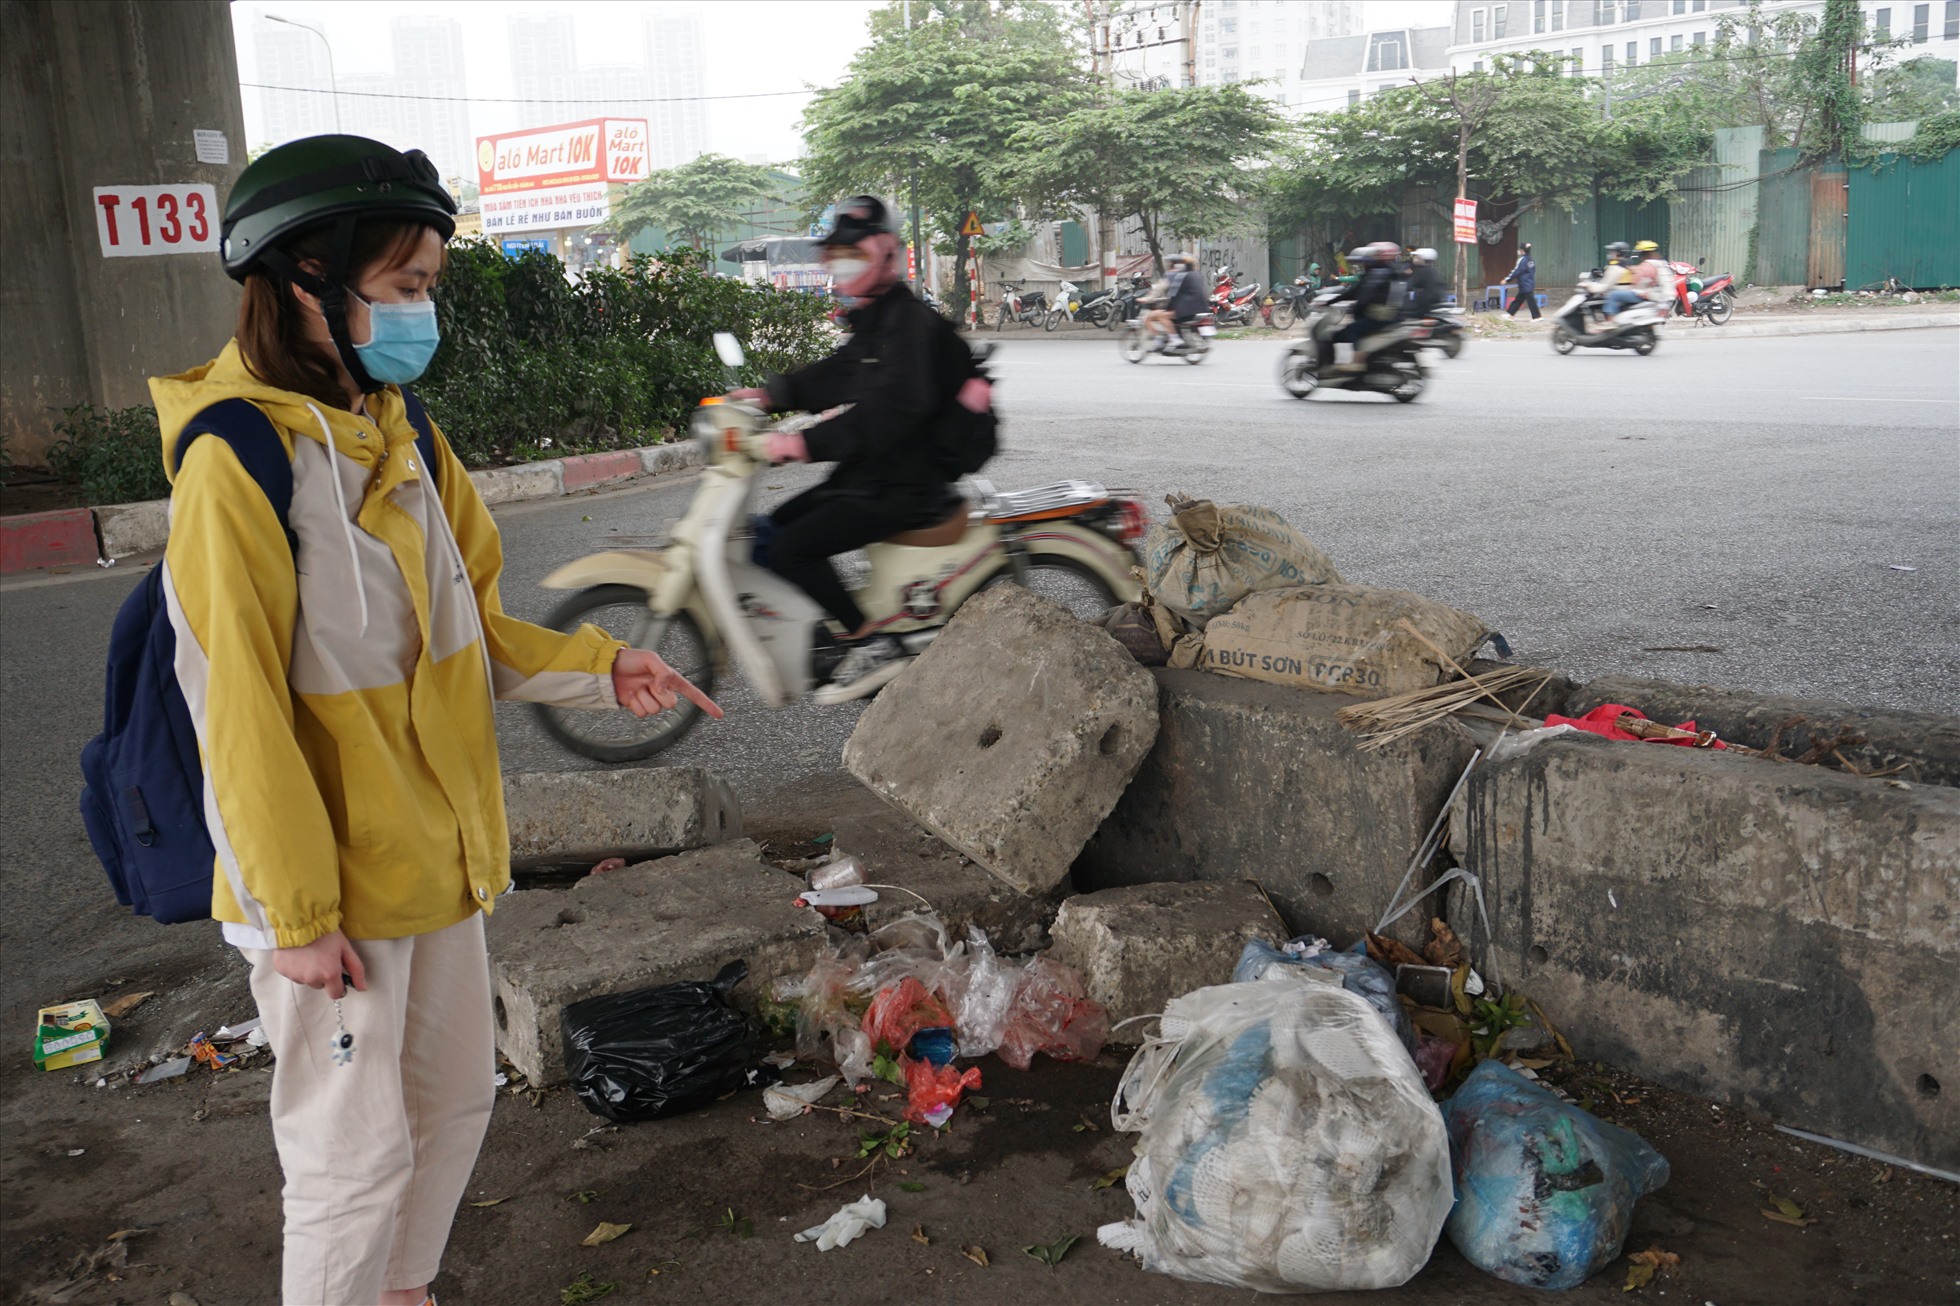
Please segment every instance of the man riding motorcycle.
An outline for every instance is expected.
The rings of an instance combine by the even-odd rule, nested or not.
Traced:
[[[956,405],[978,415],[991,409],[990,386],[953,326],[911,294],[902,277],[903,250],[890,209],[876,197],[860,196],[840,204],[832,230],[818,242],[836,288],[848,305],[849,338],[836,353],[786,376],[772,376],[766,389],[733,390],[729,398],[764,402],[772,409],[818,412],[851,405],[803,432],[770,436],[771,461],[827,461],[837,463],[828,480],[780,505],[759,530],[756,560],[808,593],[838,625],[847,650],[815,698],[820,703],[840,703],[872,693],[901,672],[909,655],[895,637],[874,632],[834,568],[830,558],[905,531],[940,524],[961,507],[953,484],[959,477],[935,442],[934,432]]]
[[[1624,284],[1630,279],[1631,247],[1625,242],[1614,242],[1605,247],[1608,258],[1607,265],[1598,279],[1584,283],[1583,288],[1592,294],[1604,294],[1603,312],[1608,319],[1640,300],[1641,295]]]
[[[1167,301],[1158,318],[1166,334],[1152,347],[1159,352],[1175,352],[1182,347],[1182,336],[1179,328],[1193,321],[1207,310],[1210,300],[1204,274],[1200,271],[1195,256],[1181,255],[1173,259],[1177,270],[1171,274],[1167,292]]]
[[[1435,265],[1438,256],[1436,250],[1425,247],[1411,251],[1408,284],[1408,307],[1411,316],[1418,319],[1433,316],[1436,309],[1445,300],[1445,294],[1435,271]]]
[[[1359,270],[1359,276],[1331,302],[1353,304],[1353,318],[1345,327],[1320,343],[1319,362],[1322,372],[1365,372],[1368,365],[1367,340],[1393,323],[1399,306],[1394,302],[1395,265],[1401,251],[1393,242],[1377,242],[1353,251],[1349,256],[1349,262]],[[1346,365],[1331,366],[1335,344],[1346,341],[1355,345],[1352,361]]]

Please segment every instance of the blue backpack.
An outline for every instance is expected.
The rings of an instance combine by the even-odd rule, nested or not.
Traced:
[[[80,758],[84,783],[80,806],[87,832],[120,903],[165,924],[210,919],[216,853],[204,816],[204,781],[197,735],[174,671],[175,641],[158,564],[124,601],[113,625],[108,652],[103,731],[86,745]],[[250,401],[229,398],[204,409],[186,426],[175,447],[178,467],[196,438],[208,434],[224,440],[266,495],[291,546],[298,547],[288,520],[293,490],[291,459],[270,419]],[[421,402],[407,390],[402,391],[423,463],[433,476],[439,464],[433,429]]]

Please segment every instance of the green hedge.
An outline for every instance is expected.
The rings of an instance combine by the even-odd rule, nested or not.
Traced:
[[[418,390],[464,461],[474,466],[653,443],[680,427],[701,396],[722,392],[729,382],[710,342],[714,331],[733,331],[750,356],[746,384],[758,381],[765,370],[787,371],[826,353],[835,338],[826,320],[829,300],[712,275],[706,256],[687,249],[633,258],[626,270],[589,270],[578,284],[567,283],[559,260],[535,250],[510,259],[485,241],[453,242],[437,301],[444,344]]]
[[[711,345],[714,331],[732,331],[750,356],[743,383],[758,383],[766,370],[788,371],[829,351],[835,336],[827,322],[828,299],[714,276],[705,256],[690,250],[634,259],[625,271],[592,270],[576,285],[567,282],[558,259],[534,251],[512,260],[484,241],[453,242],[437,301],[443,342],[427,375],[415,385],[465,464],[475,467],[655,443],[680,426],[700,397],[727,389],[728,378]],[[102,505],[166,497],[156,413],[146,406],[104,410],[85,403],[65,409],[47,456],[51,471],[81,488],[89,504]]]

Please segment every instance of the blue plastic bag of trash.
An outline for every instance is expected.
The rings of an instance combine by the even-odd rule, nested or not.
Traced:
[[[1366,956],[1365,942],[1359,941],[1349,951],[1338,951],[1326,940],[1313,935],[1302,935],[1277,948],[1257,939],[1246,942],[1232,976],[1234,984],[1258,980],[1275,966],[1307,967],[1338,973],[1342,988],[1361,997],[1387,1021],[1405,1048],[1413,1054],[1416,1044],[1414,1025],[1395,994],[1395,979],[1388,969]]]
[[[1621,1254],[1638,1199],[1663,1187],[1669,1176],[1669,1162],[1639,1136],[1565,1102],[1498,1061],[1484,1061],[1442,1109],[1449,1135],[1457,1201],[1445,1228],[1450,1241],[1472,1263],[1503,1280],[1529,1287],[1559,1289],[1574,1287]]]

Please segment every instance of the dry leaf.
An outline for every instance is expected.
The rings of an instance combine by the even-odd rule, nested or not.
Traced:
[[[579,1245],[586,1247],[597,1247],[618,1239],[632,1229],[632,1224],[618,1224],[602,1221],[595,1228]]]
[[[1092,1182],[1091,1187],[1092,1191],[1109,1189],[1122,1182],[1127,1178],[1129,1166],[1110,1170]]]
[[[478,1208],[484,1208],[493,1207],[509,1200],[509,1196],[469,1203],[471,1207]]]
[[[930,1239],[924,1232],[922,1224],[916,1225],[911,1234],[912,1240],[922,1245],[930,1245]]]
[[[1644,1251],[1633,1253],[1628,1257],[1633,1262],[1648,1265],[1656,1269],[1675,1267],[1681,1262],[1680,1255],[1665,1251],[1656,1245]]]
[[[977,1245],[961,1249],[963,1255],[978,1266],[985,1267],[989,1264],[988,1256],[984,1249]]]
[[[1637,1263],[1630,1266],[1623,1291],[1631,1292],[1647,1286],[1655,1276],[1656,1267],[1646,1263]]]
[[[103,1006],[102,1010],[105,1017],[112,1020],[120,1018],[134,1010],[149,998],[155,995],[154,991],[145,991],[122,996]]]
[[[1424,965],[1428,964],[1421,955],[1397,941],[1377,934],[1368,933],[1366,949],[1368,957],[1392,968],[1397,965]]]
[[[1780,1196],[1765,1188],[1765,1194],[1772,1207],[1759,1211],[1766,1218],[1798,1228],[1817,1223],[1817,1219],[1805,1217],[1802,1207],[1788,1197]]]
[[[1430,922],[1432,937],[1422,950],[1423,957],[1432,965],[1454,969],[1465,960],[1462,941],[1441,918],[1432,918]]]

